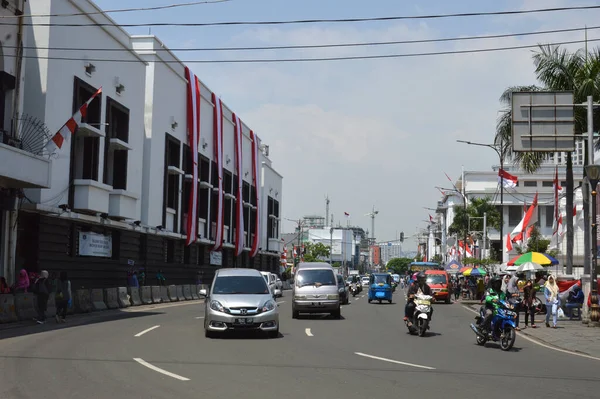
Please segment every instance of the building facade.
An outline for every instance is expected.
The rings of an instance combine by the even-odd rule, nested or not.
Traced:
[[[187,83],[184,65],[154,36],[130,36],[89,0],[60,0],[27,4],[26,15],[88,14],[70,18],[68,22],[92,25],[75,32],[73,27],[36,25],[27,27],[23,111],[44,122],[50,131],[58,131],[73,114],[101,88],[101,92],[90,103],[74,134],[53,152],[49,187],[24,190],[27,201],[19,209],[15,269],[68,271],[75,285],[88,288],[123,285],[130,270],[143,270],[150,285],[159,269],[170,283],[210,282],[217,267],[249,267],[277,272],[281,247],[279,232],[283,178],[274,168],[268,156],[268,146],[259,143],[257,184],[253,184],[252,155],[248,126],[242,126],[242,167],[236,170],[233,113],[224,103],[222,116],[223,190],[223,232],[221,249],[214,251],[216,235],[217,166],[214,154],[212,91],[202,83],[200,90],[200,142],[198,146],[197,238],[186,246],[188,203],[192,187],[193,165],[187,125]],[[244,246],[240,257],[234,253],[236,182],[241,173],[243,177]],[[257,222],[259,227],[259,249],[255,257],[249,255]],[[64,47],[89,50],[57,50]],[[51,23],[61,17],[47,17]]]

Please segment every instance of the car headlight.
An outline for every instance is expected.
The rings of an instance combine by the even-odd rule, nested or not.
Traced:
[[[330,294],[326,297],[330,300],[334,300],[339,299],[339,295],[337,294]]]
[[[211,309],[217,311],[222,312],[226,312],[226,308],[218,301],[214,300],[212,300],[209,305]]]
[[[274,309],[275,309],[276,304],[271,300],[269,300],[262,306],[261,311],[264,312],[270,311]]]
[[[295,299],[299,300],[306,299],[306,295],[295,295],[294,298]]]

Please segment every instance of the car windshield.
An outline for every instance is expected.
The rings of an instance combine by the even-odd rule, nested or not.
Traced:
[[[374,275],[374,284],[387,284],[389,276],[383,275]]]
[[[230,294],[253,295],[269,294],[269,289],[264,279],[258,276],[222,276],[215,279],[213,290],[213,294],[219,295]]]
[[[299,270],[297,278],[299,288],[300,287],[310,285],[332,285],[336,286],[337,284],[336,280],[332,271],[325,269],[320,270],[316,269],[317,270]]]
[[[268,284],[268,276],[267,275],[263,275],[263,277],[266,283],[267,282]]]
[[[426,282],[428,284],[445,284],[447,283],[447,279],[445,275],[441,274],[435,274],[433,275],[427,275]]]

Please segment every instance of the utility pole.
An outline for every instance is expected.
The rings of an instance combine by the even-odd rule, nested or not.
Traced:
[[[327,227],[328,223],[328,219],[330,206],[330,200],[327,193],[325,200],[326,198],[326,204],[325,221],[325,226],[323,227]]]
[[[332,225],[330,228],[330,265],[333,266],[333,255],[332,257],[333,249],[333,235],[334,229]]]
[[[486,248],[487,224],[487,212],[484,212],[483,221],[483,234],[482,241],[481,260],[482,258],[483,260]]]
[[[366,214],[365,216],[367,216],[371,217],[372,221],[371,222],[371,240],[370,246],[374,246],[375,244],[375,218],[379,211],[375,210],[375,207],[373,206],[372,212]],[[373,265],[373,255],[370,247],[369,250],[369,261],[371,268]]]

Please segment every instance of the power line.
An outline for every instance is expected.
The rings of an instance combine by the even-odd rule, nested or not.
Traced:
[[[137,12],[161,10],[193,6],[207,4],[214,4],[234,1],[232,0],[213,0],[209,1],[205,0],[203,1],[196,1],[184,3],[179,3],[159,6],[116,9],[107,10],[92,12],[66,13],[58,14],[42,14],[20,15],[14,15],[0,16],[0,19],[10,19],[23,17],[27,18],[44,17],[63,17],[82,16],[115,13]]]
[[[245,47],[210,47],[188,48],[167,48],[153,49],[150,51],[161,52],[167,51],[176,52],[230,51],[247,51],[270,50],[301,49],[332,48],[380,46],[404,44],[418,44],[475,40],[504,38],[513,37],[528,36],[574,32],[588,30],[595,30],[600,29],[600,25],[586,28],[572,28],[538,31],[474,36],[410,40],[394,41],[372,42],[339,43],[308,45],[283,45],[267,46]],[[124,48],[97,48],[53,47],[24,46],[24,49],[68,51],[126,52],[131,50]],[[5,44],[4,48],[17,48],[17,46],[6,46]]]
[[[329,19],[313,19],[297,20],[275,21],[229,21],[198,23],[182,23],[164,22],[129,24],[119,24],[120,27],[150,27],[167,26],[190,27],[224,26],[243,25],[286,25],[293,24],[338,23],[373,22],[407,20],[416,20],[471,17],[482,16],[517,15],[539,13],[545,13],[567,11],[574,11],[600,9],[600,5],[588,6],[560,7],[524,10],[485,12],[442,14],[425,15],[403,16],[377,17],[357,18]],[[105,26],[114,26],[114,24],[108,23],[59,23],[55,22],[43,23],[37,23],[25,22],[21,25],[28,26],[85,27],[96,26],[100,27]],[[0,25],[15,25],[13,24],[0,23]]]
[[[246,59],[198,60],[148,60],[147,63],[173,63],[200,64],[251,63],[281,63],[304,62],[315,62],[376,59],[411,58],[418,57],[448,55],[482,53],[537,48],[539,44],[533,45],[526,45],[463,50],[457,50],[430,52],[394,54],[354,56],[327,57],[319,58],[293,58],[271,59]],[[23,55],[22,58],[74,61],[81,61],[84,59],[71,57],[37,56]],[[126,59],[88,58],[84,61],[91,62],[111,62],[116,63],[120,62],[125,63],[136,62],[141,62],[136,59],[124,60]],[[555,46],[573,44],[578,44],[586,42],[595,42],[600,41],[600,39],[589,39],[587,40],[577,40],[542,44],[544,45]],[[15,57],[15,55],[4,54],[5,57]],[[145,55],[141,51],[138,55]]]

